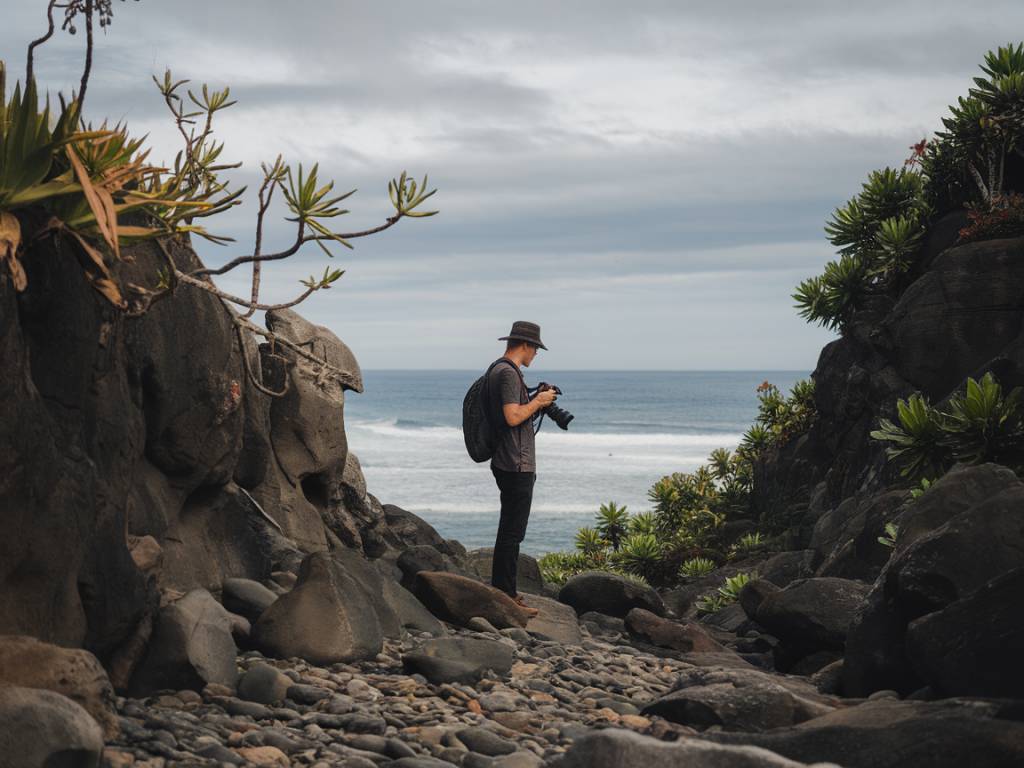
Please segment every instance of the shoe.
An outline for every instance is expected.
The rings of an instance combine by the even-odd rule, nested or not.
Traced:
[[[531,618],[539,614],[539,610],[529,606],[521,595],[518,595],[511,599],[525,611]]]

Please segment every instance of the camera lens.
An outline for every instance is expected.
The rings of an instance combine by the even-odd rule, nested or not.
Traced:
[[[563,430],[567,430],[570,422],[574,419],[574,415],[567,411],[553,404],[545,408],[545,413]]]

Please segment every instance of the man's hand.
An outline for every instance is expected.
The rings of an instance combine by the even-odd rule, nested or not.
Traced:
[[[555,390],[551,389],[542,390],[535,397],[533,401],[539,403],[538,410],[546,407],[554,402],[557,397]]]
[[[552,388],[540,392],[527,404],[520,405],[511,403],[503,405],[503,413],[508,426],[515,427],[533,417],[536,413],[554,402],[556,398],[556,393]]]

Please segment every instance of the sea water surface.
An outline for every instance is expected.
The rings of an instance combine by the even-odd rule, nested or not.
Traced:
[[[807,371],[650,372],[524,370],[529,387],[543,380],[557,385],[564,391],[557,403],[576,416],[565,433],[547,418],[537,438],[538,474],[529,526],[522,550],[535,555],[572,547],[577,528],[591,524],[600,504],[611,501],[626,505],[631,513],[650,509],[647,490],[666,473],[692,471],[717,447],[735,448],[757,414],[756,386],[767,380],[786,391]],[[426,519],[446,538],[456,538],[469,549],[493,545],[499,511],[498,492],[487,464],[475,464],[466,453],[461,430],[461,409],[465,392],[482,371],[370,371],[364,371],[365,393],[347,393],[345,421],[350,449],[358,455],[371,493],[385,503],[396,504]]]

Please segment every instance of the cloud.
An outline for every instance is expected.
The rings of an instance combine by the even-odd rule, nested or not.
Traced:
[[[254,187],[259,161],[319,162],[322,179],[336,179],[338,191],[359,188],[338,226],[355,230],[378,224],[389,214],[385,182],[403,170],[431,176],[439,217],[406,222],[337,254],[336,264],[349,270],[337,288],[311,300],[303,310],[353,344],[367,367],[475,367],[490,354],[490,337],[518,316],[540,318],[560,344],[561,365],[580,367],[702,368],[812,367],[827,333],[804,324],[791,308],[791,288],[832,256],[821,226],[873,168],[901,164],[911,143],[937,128],[947,105],[966,90],[982,56],[1024,20],[1019,2],[997,0],[972,9],[950,0],[696,4],[662,0],[624,4],[607,0],[500,3],[394,1],[390,3],[146,0],[115,6],[115,23],[98,44],[88,114],[128,120],[134,132],[148,134],[154,159],[171,160],[180,141],[149,78],[169,67],[179,76],[230,88],[240,103],[221,115],[216,128],[228,160],[244,162],[234,181]],[[27,41],[41,32],[43,15],[37,0],[14,0],[6,5],[0,45],[16,73]],[[72,88],[80,73],[81,39],[59,36],[38,52],[37,72],[51,90]],[[200,254],[213,265],[250,248],[255,213],[251,201],[210,224],[239,242],[225,249],[199,244]],[[327,260],[314,250],[266,270],[266,296],[282,297]],[[283,247],[294,234],[277,209],[268,229],[267,247]],[[224,287],[245,294],[244,274],[224,279]]]

